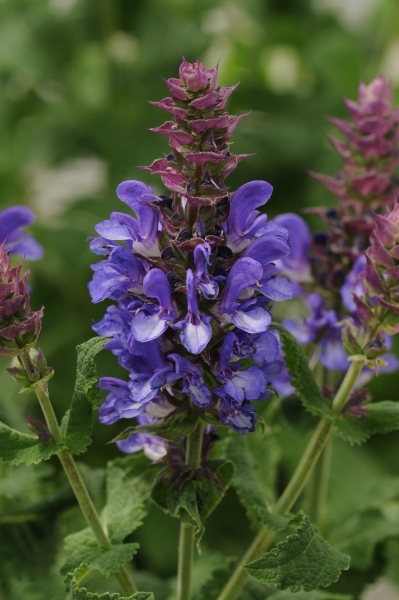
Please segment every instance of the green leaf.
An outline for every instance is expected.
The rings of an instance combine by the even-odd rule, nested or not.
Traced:
[[[0,457],[4,462],[18,465],[22,463],[29,465],[38,463],[49,458],[54,454],[63,449],[63,446],[50,443],[43,443],[36,437],[19,432],[0,422]]]
[[[120,566],[131,559],[138,549],[139,544],[122,544],[123,540],[131,533],[141,525],[146,514],[144,507],[144,500],[148,491],[140,485],[134,485],[126,479],[124,471],[118,467],[109,465],[107,469],[107,497],[106,504],[101,514],[101,520],[107,531],[112,548],[107,550],[98,546],[92,533],[88,528],[68,536],[64,539],[66,552],[70,555],[60,572],[64,574],[70,572],[82,563],[87,564],[90,569],[97,569],[104,575],[108,576],[111,572],[117,571]]]
[[[197,544],[201,540],[204,530],[203,522],[220,502],[232,480],[234,473],[234,466],[232,462],[227,460],[213,460],[203,463],[204,473],[199,472],[196,477],[179,485],[173,486],[165,476],[165,472],[161,472],[158,480],[153,487],[151,494],[152,500],[166,512],[172,516],[180,518],[182,522],[195,526]]]
[[[231,557],[227,557],[222,565],[213,570],[209,578],[205,582],[200,589],[194,600],[216,600],[231,576],[237,563],[237,559]]]
[[[384,401],[364,405],[368,410],[363,419],[358,419],[351,416],[342,415],[335,420],[335,427],[342,439],[352,444],[361,444],[371,437],[371,435],[378,433],[385,433],[399,429],[399,402]]]
[[[276,533],[285,529],[292,519],[292,516],[283,516],[276,513],[270,513],[272,512],[263,514],[262,523],[267,526],[269,530]]]
[[[128,427],[116,437],[113,441],[118,441],[126,439],[134,433],[145,433],[155,435],[161,438],[172,441],[179,440],[181,437],[186,436],[193,432],[198,421],[198,415],[188,414],[171,417],[164,421],[146,425],[140,425],[133,427]]]
[[[229,460],[209,460],[204,463],[203,467],[209,470],[216,475],[217,480],[224,489],[220,489],[211,479],[201,477],[193,481],[196,489],[199,511],[202,520],[205,520],[213,511],[222,499],[231,483],[235,472],[235,467],[233,462]]]
[[[235,466],[235,474],[233,480],[233,484],[236,489],[240,501],[246,510],[247,516],[254,528],[258,527],[263,521],[264,514],[270,512],[271,503],[264,489],[258,479],[256,473],[256,464],[249,451],[247,437],[235,434],[231,434],[228,439],[225,453],[233,462]]]
[[[286,540],[278,543],[275,548],[267,552],[259,559],[244,567],[248,574],[256,580],[282,590],[289,589],[293,592],[316,590],[319,586],[326,587],[338,579],[341,571],[349,568],[350,558],[328,544],[314,529],[308,517],[301,511],[289,524],[296,528],[296,533],[288,536]]]
[[[74,454],[80,454],[86,451],[87,447],[91,444],[92,420],[93,407],[97,407],[98,387],[98,378],[94,358],[107,342],[107,338],[99,337],[94,337],[77,347],[77,371],[75,385],[70,408],[68,420],[66,426],[65,442],[69,451]]]
[[[388,503],[379,509],[375,508],[367,509],[352,516],[342,523],[331,536],[335,546],[339,549],[350,554],[352,566],[360,570],[365,570],[371,565],[375,548],[378,543],[390,538],[395,537],[399,535],[399,502]]]
[[[154,595],[150,592],[137,592],[128,597],[122,596],[118,593],[111,593],[97,594],[89,591],[83,587],[79,587],[79,581],[84,578],[89,568],[87,565],[83,564],[72,573],[68,573],[69,585],[69,594],[67,600],[154,600]]]
[[[279,333],[284,353],[286,363],[289,373],[292,378],[291,384],[295,388],[302,403],[308,411],[317,416],[326,416],[332,419],[332,412],[320,392],[312,372],[309,367],[308,363],[308,359],[302,347],[297,341],[292,334],[279,324],[272,322],[272,328],[277,330]]]
[[[195,536],[197,543],[199,543],[204,533],[205,529],[202,523],[197,500],[197,494],[196,487],[192,481],[188,481],[179,495],[177,507],[180,516],[181,522],[197,526],[196,527]]]
[[[143,501],[147,491],[142,489],[142,486],[134,485],[128,481],[122,469],[115,466],[107,469],[107,502],[102,514],[102,520],[108,532],[111,543],[118,543],[135,530],[141,525],[146,514]]]
[[[137,543],[121,544],[114,545],[109,549],[99,547],[90,529],[86,529],[74,534],[70,535],[65,538],[65,546],[66,552],[71,554],[61,569],[61,574],[65,575],[73,570],[83,563],[91,570],[96,569],[102,574],[107,577],[113,572],[117,572],[122,565],[129,561],[136,553],[139,546]]]

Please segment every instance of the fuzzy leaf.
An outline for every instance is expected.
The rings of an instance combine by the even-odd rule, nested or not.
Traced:
[[[161,472],[158,480],[153,487],[151,495],[153,501],[161,508],[172,516],[180,518],[182,522],[196,527],[196,539],[198,544],[205,530],[202,522],[209,516],[223,497],[233,477],[235,467],[231,461],[221,460],[211,460],[205,462],[203,466],[205,473],[200,473],[194,478],[174,487]]]
[[[144,507],[144,502],[142,486],[134,485],[126,480],[123,470],[115,466],[107,469],[107,502],[102,514],[102,520],[107,529],[111,543],[119,543],[123,541],[125,537],[134,531],[141,525],[146,514]]]
[[[276,513],[268,512],[263,515],[262,523],[267,526],[269,530],[276,533],[285,529],[292,519],[292,516],[283,516]]]
[[[54,454],[63,449],[63,446],[50,443],[43,443],[36,437],[19,432],[0,422],[0,457],[4,462],[16,465],[23,463],[28,465],[35,464],[48,459]]]
[[[259,559],[244,567],[248,574],[255,579],[278,589],[289,589],[293,592],[316,590],[319,586],[326,587],[338,579],[341,571],[349,568],[350,558],[329,545],[314,529],[308,517],[301,510],[290,524],[295,527],[296,533],[288,536],[286,540],[278,543],[275,548],[267,552]]]
[[[69,415],[66,427],[65,442],[69,451],[74,454],[80,454],[86,451],[87,447],[91,444],[92,420],[93,406],[96,406],[96,401],[98,394],[98,380],[94,358],[102,349],[107,341],[107,338],[95,337],[77,347],[77,371],[74,391],[73,393]]]
[[[358,419],[354,417],[342,415],[335,420],[335,426],[339,434],[344,441],[348,441],[351,444],[361,444],[371,437],[371,435],[378,433],[385,433],[399,429],[399,402],[384,401],[364,405],[368,410],[363,419]]]
[[[107,577],[112,573],[118,571],[120,566],[131,560],[136,553],[139,546],[137,543],[122,544],[114,545],[109,550],[99,547],[92,533],[88,528],[75,534],[70,535],[65,538],[65,549],[71,555],[61,569],[61,574],[65,575],[73,570],[83,563],[91,570],[96,569],[102,574]]]
[[[211,572],[210,576],[201,587],[198,594],[195,598],[195,600],[217,600],[220,593],[229,580],[236,565],[237,561],[235,558],[229,557],[225,559],[224,563]]]
[[[193,432],[198,421],[198,415],[183,415],[171,417],[164,421],[146,425],[140,425],[133,427],[128,427],[117,436],[113,441],[119,441],[127,438],[134,433],[146,433],[155,435],[163,439],[175,441]]]
[[[379,509],[375,508],[371,508],[360,512],[350,517],[340,525],[336,531],[331,535],[335,546],[340,550],[348,553],[351,557],[351,565],[355,568],[362,570],[369,568],[372,562],[375,546],[380,542],[399,535],[399,503],[394,502],[386,504]]]
[[[279,332],[285,357],[285,361],[290,375],[293,378],[290,384],[295,388],[302,403],[309,412],[317,416],[326,416],[332,419],[332,412],[320,392],[312,372],[309,367],[307,358],[302,347],[297,341],[292,334],[279,324],[273,323],[271,327]]]
[[[241,503],[244,507],[248,518],[255,529],[262,523],[265,513],[268,513],[271,507],[271,503],[265,491],[257,477],[255,469],[255,463],[249,451],[247,437],[235,435],[231,435],[228,440],[225,455],[233,461],[236,470],[233,480],[233,484],[236,489]]]
[[[72,573],[68,573],[69,585],[69,594],[67,600],[154,600],[154,595],[150,592],[137,592],[128,597],[122,596],[118,593],[110,593],[98,594],[90,592],[85,587],[78,587],[79,582],[86,574],[89,569],[87,565],[83,564]]]

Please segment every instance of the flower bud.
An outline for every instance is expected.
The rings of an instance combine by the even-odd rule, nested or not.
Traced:
[[[16,267],[11,268],[9,256],[5,249],[5,242],[0,247],[0,354],[8,356],[15,356],[21,353],[22,349],[34,346],[37,341],[41,326],[41,318],[43,314],[43,309],[36,312],[31,311],[29,304],[29,296],[26,283],[29,270],[21,277],[22,262]]]
[[[204,65],[197,59],[195,63],[188,63],[183,57],[183,62],[179,69],[179,75],[181,80],[190,92],[197,92],[206,88],[208,84],[209,71],[205,69]]]

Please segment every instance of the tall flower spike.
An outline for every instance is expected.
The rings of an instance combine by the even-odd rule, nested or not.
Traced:
[[[170,138],[171,151],[145,169],[160,175],[169,192],[157,198],[150,187],[138,181],[128,181],[118,185],[117,194],[134,212],[135,216],[117,212],[95,228],[100,237],[91,241],[91,250],[104,258],[93,267],[94,274],[89,289],[94,303],[108,298],[117,302],[94,328],[99,334],[110,337],[107,347],[116,355],[121,366],[129,372],[129,382],[108,378],[101,379],[100,386],[109,392],[99,415],[103,423],[112,423],[121,418],[135,418],[147,414],[164,418],[173,412],[210,411],[223,422],[244,434],[253,430],[256,423],[255,410],[250,401],[265,398],[269,373],[277,371],[278,340],[267,330],[271,322],[270,300],[278,301],[292,297],[293,291],[287,280],[277,276],[276,262],[290,253],[288,234],[285,228],[270,221],[258,210],[271,198],[272,186],[263,180],[245,184],[232,194],[224,181],[244,156],[234,155],[230,150],[228,139],[241,117],[230,116],[225,107],[227,98],[236,87],[222,88],[216,83],[217,67],[208,70],[198,61],[191,64],[183,60],[178,77],[166,81],[172,97],[153,103],[171,114],[174,119],[153,130]],[[234,343],[229,354],[224,344],[227,334]],[[135,448],[138,441],[135,437],[122,448]]]

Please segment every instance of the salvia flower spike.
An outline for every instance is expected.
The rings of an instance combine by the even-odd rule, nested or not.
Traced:
[[[315,258],[315,271],[317,279],[334,291],[338,291],[342,284],[342,277],[348,274],[357,258],[362,254],[369,244],[369,237],[375,223],[370,211],[382,214],[394,203],[397,192],[397,181],[395,170],[398,164],[399,136],[399,107],[392,108],[393,92],[390,84],[381,74],[368,85],[360,83],[358,102],[345,99],[346,106],[351,116],[351,120],[329,119],[346,138],[346,142],[330,137],[331,143],[344,161],[344,167],[333,177],[312,172],[312,175],[327,187],[340,201],[336,210],[322,208],[310,211],[320,215],[328,227],[328,234],[314,238],[312,248]]]
[[[271,323],[270,302],[293,297],[292,287],[285,278],[278,276],[275,261],[291,253],[286,228],[271,222],[258,209],[265,205],[272,193],[272,186],[264,180],[246,183],[232,194],[224,181],[244,156],[231,153],[229,139],[236,125],[243,118],[229,115],[224,105],[236,86],[224,88],[217,85],[217,67],[208,70],[198,60],[192,64],[183,60],[178,77],[165,81],[172,96],[154,104],[171,114],[172,120],[152,130],[168,137],[171,151],[145,169],[160,176],[169,193],[158,197],[150,187],[138,181],[125,181],[118,186],[117,195],[137,216],[117,212],[95,227],[100,237],[91,240],[91,250],[104,258],[93,266],[94,273],[89,289],[94,303],[109,298],[115,302],[93,329],[99,334],[111,338],[107,346],[129,374],[129,382],[104,376],[100,381],[100,387],[110,392],[100,410],[100,421],[109,424],[123,418],[162,419],[176,413],[198,411],[204,416],[209,412],[223,423],[244,434],[254,430],[256,417],[252,401],[267,397],[268,367],[275,362],[279,351],[278,340],[268,329]],[[151,442],[134,437],[128,442],[119,444],[122,450],[131,451]],[[241,361],[252,357],[251,365]]]

